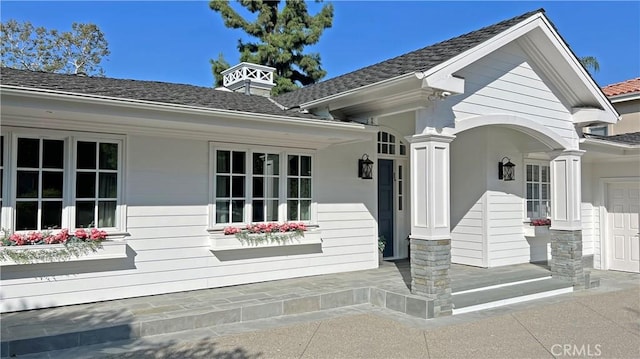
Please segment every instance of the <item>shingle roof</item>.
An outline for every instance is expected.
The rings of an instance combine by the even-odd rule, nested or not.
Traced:
[[[298,90],[278,96],[275,100],[290,108],[307,102],[375,83],[402,75],[420,71],[425,71],[446,61],[467,50],[471,49],[524,20],[540,12],[544,13],[544,9],[539,9],[454,38],[375,64]]]
[[[606,136],[590,134],[583,134],[587,138],[592,138],[600,140],[626,144],[633,145],[640,145],[640,132],[635,132],[633,133],[628,133],[616,135]]]
[[[631,79],[623,82],[611,84],[604,87],[602,89],[606,96],[610,97],[620,95],[633,93],[640,92],[640,76],[639,78]]]
[[[38,72],[5,68],[0,68],[0,85],[5,86],[17,86],[25,88],[42,89],[92,95],[111,97],[122,99],[129,99],[201,107],[206,108],[295,117],[318,118],[310,114],[306,114],[293,110],[286,111],[282,109],[267,98],[262,96],[248,96],[244,94],[217,90],[210,88],[179,84],[148,81],[119,79]]]

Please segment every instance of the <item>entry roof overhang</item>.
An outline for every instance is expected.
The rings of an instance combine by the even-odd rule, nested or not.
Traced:
[[[445,95],[453,95],[464,92],[464,79],[456,76],[457,72],[492,52],[512,42],[516,42],[531,58],[535,69],[546,79],[558,97],[573,114],[573,122],[580,126],[596,123],[616,123],[620,116],[599,87],[580,63],[578,59],[542,12],[538,12],[488,40],[455,56],[448,60],[424,71],[409,73],[300,104],[300,108],[312,112],[320,110],[331,112],[336,118],[361,117],[391,114],[426,107],[433,101]]]

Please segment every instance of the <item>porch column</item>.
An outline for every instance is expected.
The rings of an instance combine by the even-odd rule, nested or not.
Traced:
[[[425,296],[433,299],[433,317],[452,315],[452,307],[451,286],[449,272],[451,261],[450,206],[450,193],[449,146],[454,137],[437,134],[420,134],[407,138],[411,144],[411,223],[410,247],[411,261],[411,290],[413,294]]]
[[[576,150],[568,150],[556,154],[551,163],[551,225],[550,229],[551,241],[551,253],[552,257],[550,265],[553,277],[569,281],[576,287],[583,287],[585,278],[583,270],[582,253],[581,191],[581,157],[584,151]]]

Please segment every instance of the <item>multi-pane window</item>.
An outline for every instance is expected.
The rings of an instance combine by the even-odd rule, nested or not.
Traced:
[[[246,161],[246,152],[240,151],[218,150],[216,154],[215,178],[216,184],[216,223],[240,223],[245,221],[246,179],[247,170]]]
[[[530,219],[546,218],[550,216],[550,168],[548,165],[534,164],[526,164],[526,199],[527,217]]]
[[[64,176],[65,140],[33,138],[17,138],[16,182],[15,230],[41,230],[61,228],[62,223]]]
[[[253,160],[252,185],[253,194],[252,209],[252,222],[278,221],[278,210],[280,193],[279,188],[279,160],[280,156],[278,154],[260,153],[252,153]]]
[[[77,228],[98,227],[103,228],[116,226],[116,213],[118,198],[118,160],[119,156],[118,143],[86,141],[77,141],[76,146],[75,189],[75,224]]]
[[[287,205],[288,209],[287,220],[295,221],[298,220],[310,220],[310,212],[312,195],[311,191],[312,177],[311,157],[302,155],[288,155],[287,191]]]
[[[120,201],[121,141],[115,139],[93,140],[80,140],[52,131],[42,135],[25,133],[18,134],[4,133],[0,138],[0,202],[5,211],[2,215],[2,227],[12,231],[43,231],[64,228],[85,228],[89,227],[116,228],[123,224],[117,218]],[[13,181],[5,181],[9,173]]]
[[[378,134],[378,153],[381,154],[395,155],[398,154],[403,156],[406,155],[406,146],[403,141],[399,140],[393,135],[384,131],[380,131]]]
[[[0,136],[0,218],[2,218],[2,209],[4,201],[3,198],[3,193],[4,185],[3,187],[4,179],[4,152],[5,154],[4,147],[4,136]]]
[[[312,183],[312,157],[308,155],[297,155],[263,151],[217,149],[213,152],[214,162],[213,166],[214,196],[214,224],[220,224],[298,221],[311,221]]]

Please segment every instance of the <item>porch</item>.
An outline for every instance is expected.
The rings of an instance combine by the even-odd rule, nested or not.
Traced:
[[[433,300],[410,294],[410,261],[404,261],[384,262],[378,269],[266,282],[213,289],[184,292],[45,309],[2,314],[2,357],[48,351],[210,327],[358,305],[373,305],[424,319],[433,317]],[[455,314],[556,295],[573,291],[570,283],[551,278],[551,273],[545,265],[525,264],[486,269],[453,264],[450,273]]]

